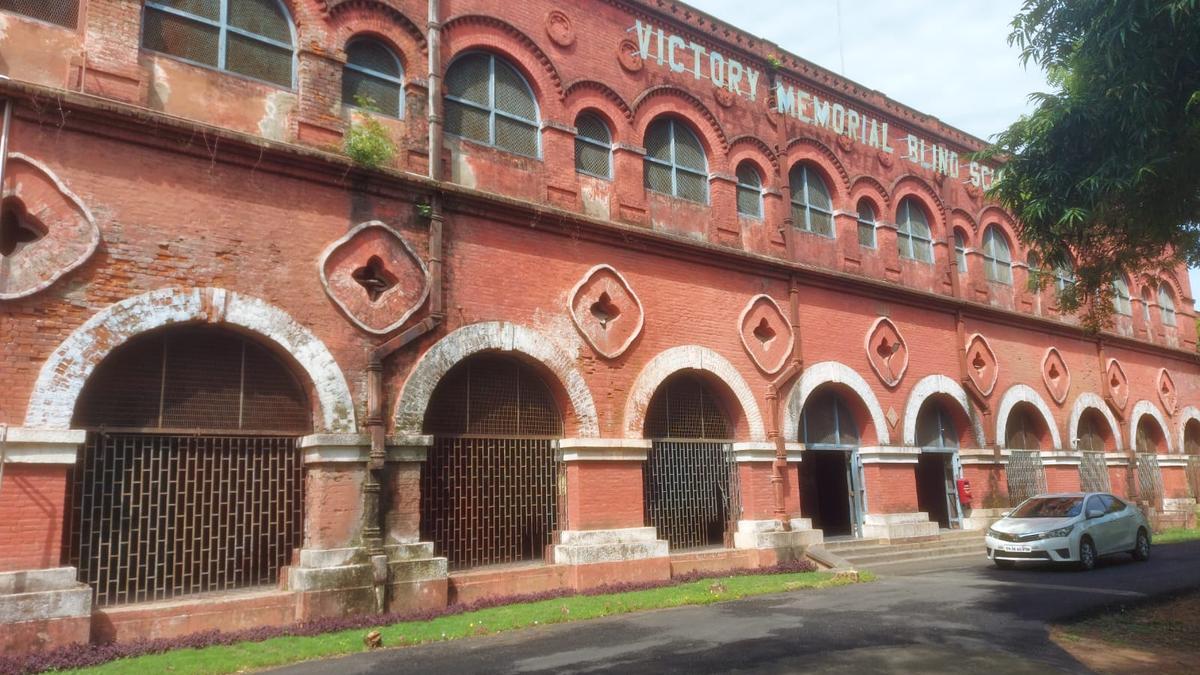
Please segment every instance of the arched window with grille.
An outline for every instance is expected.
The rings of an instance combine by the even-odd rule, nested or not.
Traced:
[[[794,226],[802,230],[828,237],[834,237],[832,206],[832,201],[829,189],[817,170],[806,164],[798,164],[791,169],[789,176],[792,215]]]
[[[646,153],[644,165],[644,175],[645,187],[656,192],[699,203],[708,203],[708,178],[707,159],[703,147],[695,133],[683,123],[671,117],[664,117],[653,122],[646,131],[645,140]]]
[[[1012,284],[1012,264],[1011,249],[1007,238],[997,225],[990,225],[985,229],[983,243],[983,253],[985,268],[985,275],[989,281],[1010,285]]]
[[[743,161],[738,165],[736,173],[737,185],[737,209],[739,214],[750,218],[761,219],[763,211],[763,189],[762,180],[757,168],[750,161]]]
[[[250,77],[287,88],[294,88],[295,38],[293,23],[281,0],[147,0],[145,4],[141,45],[146,49],[166,54],[194,63]]]
[[[933,262],[932,247],[932,237],[928,219],[924,210],[914,198],[906,197],[901,202],[898,210],[897,229],[897,241],[901,257],[928,263]]]
[[[584,112],[576,118],[575,159],[576,172],[604,179],[611,179],[612,138],[608,125],[595,114]]]
[[[1191,418],[1186,424],[1184,430],[1184,453],[1190,456],[1200,456],[1200,421]]]
[[[1128,316],[1132,316],[1131,296],[1127,280],[1121,275],[1117,275],[1112,279],[1113,297],[1113,307],[1115,312],[1121,315]]]
[[[846,394],[835,385],[823,385],[809,396],[803,405],[798,436],[805,444],[804,460],[799,464],[797,479],[802,515],[812,519],[814,527],[822,529],[826,536],[861,534],[864,515],[864,493],[858,449],[861,439],[858,425]]]
[[[1037,409],[1028,404],[1019,404],[1013,408],[1009,415],[1007,422],[1005,437],[1005,448],[1017,450],[1041,450],[1043,442],[1042,438],[1047,435],[1046,426]]]
[[[467,139],[492,146],[516,154],[538,158],[540,151],[540,129],[538,105],[532,90],[522,75],[505,60],[489,53],[473,52],[459,57],[450,65],[445,77],[444,115],[446,132]]]
[[[870,201],[866,199],[859,200],[857,211],[857,221],[858,239],[860,246],[868,248],[876,248],[876,228],[877,220],[875,210]]]
[[[343,104],[371,109],[384,115],[399,118],[404,114],[403,70],[400,60],[388,46],[377,40],[365,37],[356,37],[346,45],[347,60],[343,70],[342,91]]]
[[[968,267],[966,255],[966,237],[962,230],[956,228],[953,233],[954,241],[955,258],[959,274],[968,274]]]
[[[1154,454],[1165,452],[1167,448],[1163,431],[1151,415],[1142,415],[1137,424],[1135,435],[1137,453]]]
[[[0,0],[0,11],[6,11],[69,28],[77,27],[79,8],[79,0]]]
[[[1088,407],[1079,418],[1077,433],[1077,450],[1087,452],[1104,452],[1111,444],[1111,436],[1107,421],[1100,412]]]
[[[916,428],[916,442],[918,447],[936,449],[953,449],[959,447],[959,437],[952,418],[943,405],[935,399],[930,399],[922,406],[918,416]]]
[[[1163,325],[1173,327],[1177,325],[1175,304],[1173,295],[1166,282],[1160,282],[1158,289],[1158,301],[1161,320]]]

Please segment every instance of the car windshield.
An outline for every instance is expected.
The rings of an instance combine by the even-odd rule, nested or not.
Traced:
[[[1041,497],[1028,499],[1009,515],[1014,518],[1058,518],[1078,516],[1081,511],[1083,503],[1082,497]]]

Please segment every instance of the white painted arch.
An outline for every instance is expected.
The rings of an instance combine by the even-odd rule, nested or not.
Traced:
[[[1032,388],[1024,384],[1014,384],[1004,394],[997,409],[996,430],[996,442],[1001,445],[1005,444],[1007,421],[1013,409],[1018,403],[1028,403],[1035,407],[1042,416],[1050,432],[1053,449],[1062,449],[1061,435],[1050,408],[1039,394]]]
[[[624,413],[624,429],[627,438],[643,438],[645,417],[651,400],[661,384],[670,376],[680,371],[689,370],[703,371],[717,378],[729,388],[740,405],[747,424],[747,431],[751,440],[765,440],[765,429],[760,409],[750,387],[739,371],[727,359],[711,349],[697,345],[685,345],[666,349],[655,356],[645,365],[635,380],[627,400]]]
[[[1186,450],[1185,433],[1188,422],[1193,420],[1200,421],[1200,410],[1193,406],[1187,406],[1180,411],[1179,416],[1180,418],[1178,426],[1178,442],[1177,444],[1178,452],[1185,454]]]
[[[1124,440],[1118,422],[1108,406],[1100,395],[1092,392],[1084,392],[1077,396],[1071,411],[1068,430],[1071,450],[1077,447],[1079,423],[1085,411],[1089,409],[1095,409],[1105,418],[1109,425],[1117,452],[1124,450]]]
[[[557,378],[572,406],[577,426],[576,435],[583,437],[599,437],[598,417],[593,397],[584,379],[576,367],[574,357],[542,333],[528,327],[508,322],[491,321],[463,326],[444,336],[423,354],[405,381],[394,412],[395,428],[400,433],[421,434],[426,410],[435,388],[449,370],[467,357],[484,352],[498,352],[519,353],[540,363]]]
[[[904,446],[916,446],[915,436],[918,415],[924,402],[932,395],[940,394],[950,397],[959,404],[963,413],[971,423],[977,447],[984,447],[985,441],[982,424],[971,405],[967,395],[960,383],[945,375],[935,374],[924,377],[915,384],[909,394],[904,416],[903,442]]]
[[[798,441],[801,414],[805,403],[810,395],[820,386],[829,383],[838,383],[851,389],[868,409],[877,436],[877,445],[885,446],[891,443],[888,427],[878,400],[868,384],[859,374],[849,367],[841,363],[833,361],[824,361],[807,367],[789,392],[785,409],[783,435],[787,441]]]
[[[330,352],[319,338],[281,309],[257,298],[219,288],[164,288],[125,299],[100,311],[69,335],[42,365],[30,399],[24,424],[28,428],[69,429],[76,401],[87,380],[97,365],[115,349],[137,335],[171,325],[204,322],[234,326],[266,339],[291,356],[308,377],[318,400],[321,417],[316,430],[333,433],[353,433],[357,431],[353,401],[344,375]]]
[[[1137,445],[1136,438],[1137,428],[1143,416],[1149,415],[1157,422],[1167,445],[1167,453],[1174,453],[1174,447],[1173,440],[1165,417],[1157,405],[1146,399],[1141,399],[1135,404],[1130,416],[1129,435],[1128,443],[1130,448],[1136,451]]]

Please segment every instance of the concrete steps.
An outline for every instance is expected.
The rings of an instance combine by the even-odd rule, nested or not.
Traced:
[[[918,562],[935,562],[957,558],[982,557],[984,553],[983,533],[978,531],[951,531],[942,533],[939,537],[910,540],[845,540],[826,542],[825,549],[846,560],[856,568],[870,570],[880,567]]]

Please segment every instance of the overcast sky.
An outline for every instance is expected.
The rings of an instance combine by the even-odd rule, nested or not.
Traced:
[[[1022,0],[725,0],[687,0],[691,5],[811,61],[987,141],[1030,108],[1028,94],[1048,89],[1042,70],[1033,65],[1027,71],[1019,62],[1017,49],[1007,44],[1011,21],[1021,7]],[[1192,290],[1200,288],[1200,271],[1190,270]]]

